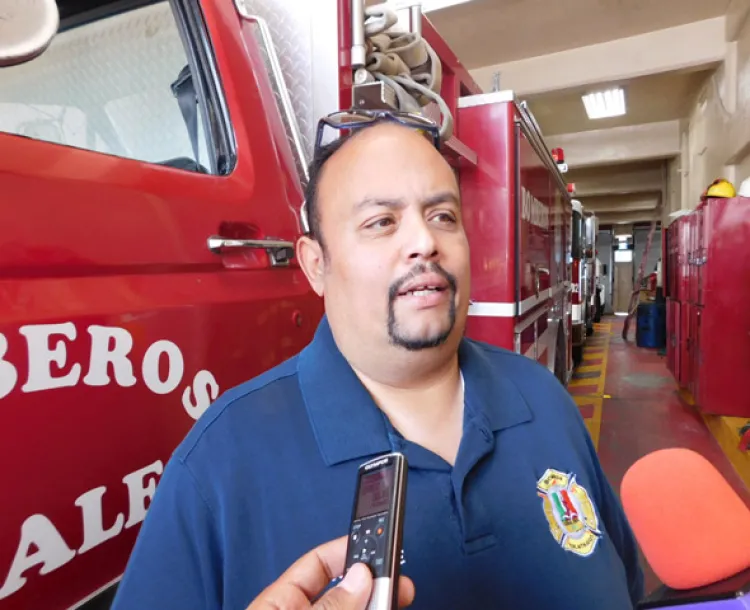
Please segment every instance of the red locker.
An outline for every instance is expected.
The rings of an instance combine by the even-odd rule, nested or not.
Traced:
[[[680,330],[680,302],[670,298],[667,301],[667,367],[675,378],[679,379],[680,363],[680,356],[681,344],[680,339],[681,335]]]
[[[706,412],[727,416],[750,417],[750,394],[747,390],[747,381],[750,376],[750,313],[747,305],[750,300],[750,199],[746,198],[711,199],[699,207],[693,222],[697,232],[696,245],[691,262],[695,288],[695,304],[691,305],[690,324],[691,361],[689,386],[700,409]]]
[[[677,288],[678,299],[683,303],[689,301],[689,262],[690,236],[690,214],[679,218],[677,221],[678,241],[677,264],[678,269]]]
[[[681,386],[689,389],[691,385],[692,375],[691,368],[693,351],[692,346],[691,328],[692,314],[692,305],[688,302],[682,302],[680,305],[680,335],[682,340],[679,345],[680,352],[679,359],[680,364],[678,381]]]
[[[663,266],[665,293],[667,300],[667,360],[669,369],[678,382],[682,377],[682,353],[685,348],[683,344],[683,323],[681,309],[681,302],[685,297],[685,278],[687,271],[687,263],[685,249],[685,228],[686,219],[682,217],[675,220],[665,231]]]
[[[699,402],[699,393],[702,386],[700,375],[701,368],[700,367],[702,355],[701,346],[701,329],[702,307],[692,302],[689,308],[690,313],[689,328],[690,338],[689,347],[690,351],[689,378],[687,386],[694,398]]]
[[[679,288],[680,266],[679,261],[680,243],[679,239],[680,235],[680,225],[679,220],[669,226],[672,236],[671,254],[670,265],[671,270],[670,274],[671,278],[671,296],[679,301]]]
[[[704,240],[703,235],[703,219],[705,206],[701,203],[690,216],[690,250],[688,255],[689,267],[689,302],[696,304],[701,304],[700,287],[700,269],[701,265],[697,263],[702,257]]]

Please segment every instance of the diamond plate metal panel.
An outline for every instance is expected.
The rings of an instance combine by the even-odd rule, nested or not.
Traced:
[[[314,140],[315,120],[313,110],[312,20],[313,0],[237,0],[247,14],[256,16],[266,21],[270,30],[274,46],[291,100],[301,135],[304,150],[308,160],[311,156]]]

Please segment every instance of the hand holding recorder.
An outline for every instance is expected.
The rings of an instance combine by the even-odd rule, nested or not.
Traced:
[[[373,578],[369,569],[363,564],[357,564],[352,567],[341,582],[315,601],[318,596],[333,579],[343,574],[346,557],[348,537],[344,536],[315,548],[299,559],[257,597],[247,610],[366,610],[373,586]],[[399,581],[398,594],[399,609],[407,607],[412,603],[415,594],[414,585],[407,577],[402,576]]]
[[[348,535],[313,549],[296,562],[275,582],[265,589],[247,610],[393,610],[406,607],[412,603],[415,594],[413,582],[400,575],[401,553],[408,464],[403,454],[395,452],[368,461],[359,467],[352,516]],[[343,580],[317,600],[318,596],[332,580],[344,574]]]

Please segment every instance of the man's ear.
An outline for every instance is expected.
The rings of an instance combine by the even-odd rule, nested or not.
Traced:
[[[319,296],[323,296],[323,279],[325,262],[322,249],[319,242],[307,236],[301,236],[296,245],[296,253],[298,261],[312,288]]]

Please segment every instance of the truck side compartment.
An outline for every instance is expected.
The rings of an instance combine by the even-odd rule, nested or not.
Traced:
[[[463,170],[461,178],[462,197],[467,207],[466,228],[471,240],[472,264],[472,302],[467,330],[469,335],[517,352],[538,361],[566,383],[571,371],[568,322],[569,312],[569,270],[565,253],[569,243],[565,238],[570,221],[569,199],[563,182],[533,123],[510,91],[463,97],[459,116],[462,142],[477,152],[479,167]]]

